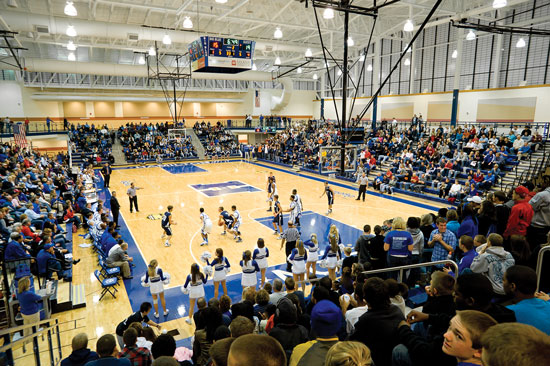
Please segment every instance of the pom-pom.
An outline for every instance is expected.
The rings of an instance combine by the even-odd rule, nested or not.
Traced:
[[[226,274],[230,273],[231,268],[229,267],[225,267],[225,270]]]
[[[200,259],[203,263],[206,263],[207,259],[209,259],[213,256],[212,255],[210,252],[206,251],[202,253]]]
[[[141,285],[144,287],[150,287],[150,285],[148,281],[147,283],[145,282],[146,276],[146,275],[143,275],[141,278]]]
[[[207,265],[203,267],[203,270],[206,275],[211,276],[212,276],[213,272],[213,270],[212,266],[209,266]]]
[[[163,282],[164,285],[169,285],[170,283],[171,277],[169,273],[164,273],[165,280]]]
[[[182,286],[181,289],[182,293],[186,295],[188,295],[190,290],[189,289],[189,288]]]
[[[341,259],[337,261],[337,267],[342,267],[343,263],[343,259]]]
[[[327,268],[327,260],[325,259],[319,262],[319,266],[322,268]]]

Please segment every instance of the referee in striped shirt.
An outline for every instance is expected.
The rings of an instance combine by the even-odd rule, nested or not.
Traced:
[[[363,173],[357,178],[357,182],[360,186],[359,187],[359,193],[357,198],[356,199],[356,200],[360,200],[361,195],[363,196],[362,200],[365,201],[366,190],[367,188],[368,182],[368,178],[363,170]]]
[[[288,222],[288,227],[282,235],[282,240],[280,249],[282,250],[283,246],[285,246],[286,260],[287,264],[286,271],[290,273],[292,267],[290,262],[288,261],[288,257],[296,246],[297,239],[300,239],[300,234],[298,230],[297,230],[292,222]]]

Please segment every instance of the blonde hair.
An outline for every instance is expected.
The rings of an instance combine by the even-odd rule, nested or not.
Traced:
[[[325,362],[325,366],[368,366],[372,365],[372,360],[371,353],[368,347],[363,344],[363,343],[351,341],[343,341],[335,344],[330,348],[326,355]]]
[[[310,238],[311,242],[315,243],[313,244],[318,244],[317,235],[315,234],[311,234]]]
[[[336,242],[338,242],[339,237],[339,233],[337,228],[336,225],[332,224],[330,227],[329,232],[329,236],[332,236],[336,238]]]
[[[332,236],[330,236],[329,240],[332,252],[337,253],[338,253],[338,245],[336,237]]]
[[[18,284],[18,293],[21,293],[30,289],[30,278],[27,276],[19,279]]]
[[[155,277],[156,275],[156,269],[158,266],[158,262],[156,259],[152,259],[154,260],[151,260],[148,266],[148,274],[150,278]]]
[[[393,219],[392,224],[392,229],[395,230],[406,230],[406,224],[403,218],[399,217],[397,217]]]
[[[303,256],[305,254],[305,250],[303,241],[299,239],[296,245],[296,249],[297,247],[298,254]]]

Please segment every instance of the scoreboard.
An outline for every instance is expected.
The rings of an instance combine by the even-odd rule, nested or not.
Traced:
[[[192,72],[203,72],[236,73],[252,69],[255,42],[248,40],[241,40],[232,38],[210,37],[200,37],[200,38],[189,45],[188,49],[192,64]]]

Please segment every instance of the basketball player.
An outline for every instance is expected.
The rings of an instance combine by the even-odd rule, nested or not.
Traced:
[[[233,233],[237,243],[242,242],[241,235],[239,228],[242,222],[241,216],[237,209],[235,205],[232,206],[232,211],[233,221],[232,225],[228,226],[228,230]]]
[[[224,226],[224,230],[221,234],[221,235],[225,235],[226,234],[226,230],[232,225],[234,220],[233,216],[228,213],[228,212],[224,210],[223,206],[220,206],[218,210],[219,210],[219,216],[218,225],[220,226]]]
[[[324,195],[326,194],[328,199],[328,210],[327,215],[332,213],[332,207],[334,200],[334,193],[332,189],[329,185],[328,181],[325,181],[324,184],[324,189],[323,193],[320,197],[320,198]]]
[[[171,225],[175,225],[177,224],[173,219],[172,215],[173,205],[168,205],[167,210],[164,214],[161,224],[162,228],[163,228],[164,232],[161,237],[163,240],[166,236],[165,247],[167,247],[171,246],[171,245],[170,241],[172,237],[172,234]]]
[[[275,178],[270,176],[269,178],[268,176],[268,183],[267,187],[268,197],[269,207],[267,211],[270,212],[272,211],[273,196],[279,194],[277,193],[276,184],[274,179]]]
[[[211,232],[212,228],[212,223],[209,217],[205,212],[204,214],[204,208],[200,207],[200,219],[202,223],[201,234],[203,241],[200,245],[202,246],[204,245],[208,245],[208,234]]]
[[[297,226],[300,227],[300,220],[303,210],[303,206],[301,198],[297,193],[297,189],[293,189],[292,191],[292,195],[294,195],[295,199],[294,199],[298,206],[297,222]]]
[[[289,223],[291,223],[298,229],[299,224],[299,220],[298,215],[299,206],[295,200],[295,196],[291,194],[290,199],[290,205],[289,209],[284,210],[284,212],[290,212],[289,219]]]
[[[274,195],[274,210],[273,215],[274,217],[272,222],[274,229],[274,235],[278,235],[276,234],[282,235],[283,229],[283,218],[282,209],[280,203],[278,199],[278,195]]]

